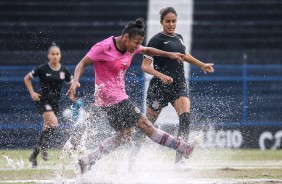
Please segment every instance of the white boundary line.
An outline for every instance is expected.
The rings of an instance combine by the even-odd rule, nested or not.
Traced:
[[[246,183],[259,183],[264,182],[281,183],[282,181],[281,179],[257,179],[233,179],[229,178],[223,179],[212,179],[214,178],[199,179],[191,178],[191,180],[187,181],[187,179],[175,178],[174,179],[169,181],[170,184],[183,183],[183,182],[186,184],[215,184],[213,183],[222,184],[227,184]],[[8,180],[4,181],[0,181],[0,184],[3,183],[39,183],[37,184],[44,183],[53,183],[56,181],[54,180]],[[64,182],[70,183],[74,183],[77,182],[73,179],[66,179],[68,180],[64,180]],[[99,182],[93,182],[93,184],[97,183],[101,184],[105,183],[103,181]],[[160,182],[163,184],[167,184],[167,182],[165,181]],[[151,183],[143,183],[146,184],[153,184]],[[132,184],[137,183],[133,181]],[[173,182],[173,183],[170,182],[174,181]]]

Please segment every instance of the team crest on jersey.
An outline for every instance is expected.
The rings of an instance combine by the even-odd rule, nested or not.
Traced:
[[[52,107],[48,104],[46,104],[45,107],[46,110],[52,110]]]
[[[160,105],[158,101],[156,100],[155,99],[152,103],[152,108],[157,109],[158,109]]]
[[[65,72],[60,72],[60,79],[63,80],[65,79]]]
[[[139,108],[137,107],[134,108],[135,112],[139,114],[141,112]]]

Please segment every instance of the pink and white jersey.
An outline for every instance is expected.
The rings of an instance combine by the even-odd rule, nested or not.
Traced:
[[[113,39],[115,38],[112,36],[100,42],[99,42],[93,46],[86,56],[90,58],[94,62],[95,78],[95,105],[102,107],[111,106],[118,103],[123,100],[127,99],[128,97],[125,90],[125,79],[124,79],[126,71],[129,67],[131,63],[132,57],[137,53],[141,52],[143,46],[139,46],[132,54],[127,51],[123,54],[117,50]]]

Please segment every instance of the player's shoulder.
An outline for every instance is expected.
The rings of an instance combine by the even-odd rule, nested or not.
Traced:
[[[93,45],[92,49],[98,50],[100,51],[105,50],[103,51],[111,50],[112,45],[113,47],[113,42],[114,36],[111,36],[107,38],[99,42],[98,42],[94,45]]]
[[[181,34],[177,33],[175,35],[176,38],[183,40],[183,38]]]
[[[159,40],[163,40],[164,39],[164,35],[160,32],[156,34],[149,40],[152,41]]]
[[[47,63],[41,64],[35,67],[36,70],[47,70],[49,67],[48,61]]]
[[[96,46],[107,47],[112,45],[113,43],[114,36],[111,36],[95,44]]]
[[[69,71],[68,67],[64,64],[61,64],[61,70],[65,70]]]
[[[149,46],[157,47],[157,46],[162,44],[165,39],[162,33],[160,33],[162,32],[158,33],[155,35],[149,40],[148,45]]]

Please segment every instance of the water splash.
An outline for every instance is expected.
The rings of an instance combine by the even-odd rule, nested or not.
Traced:
[[[7,162],[7,165],[10,167],[14,169],[23,169],[24,167],[24,162],[22,158],[20,156],[20,160],[14,160],[10,158],[8,157],[10,156],[4,155],[3,156]]]

